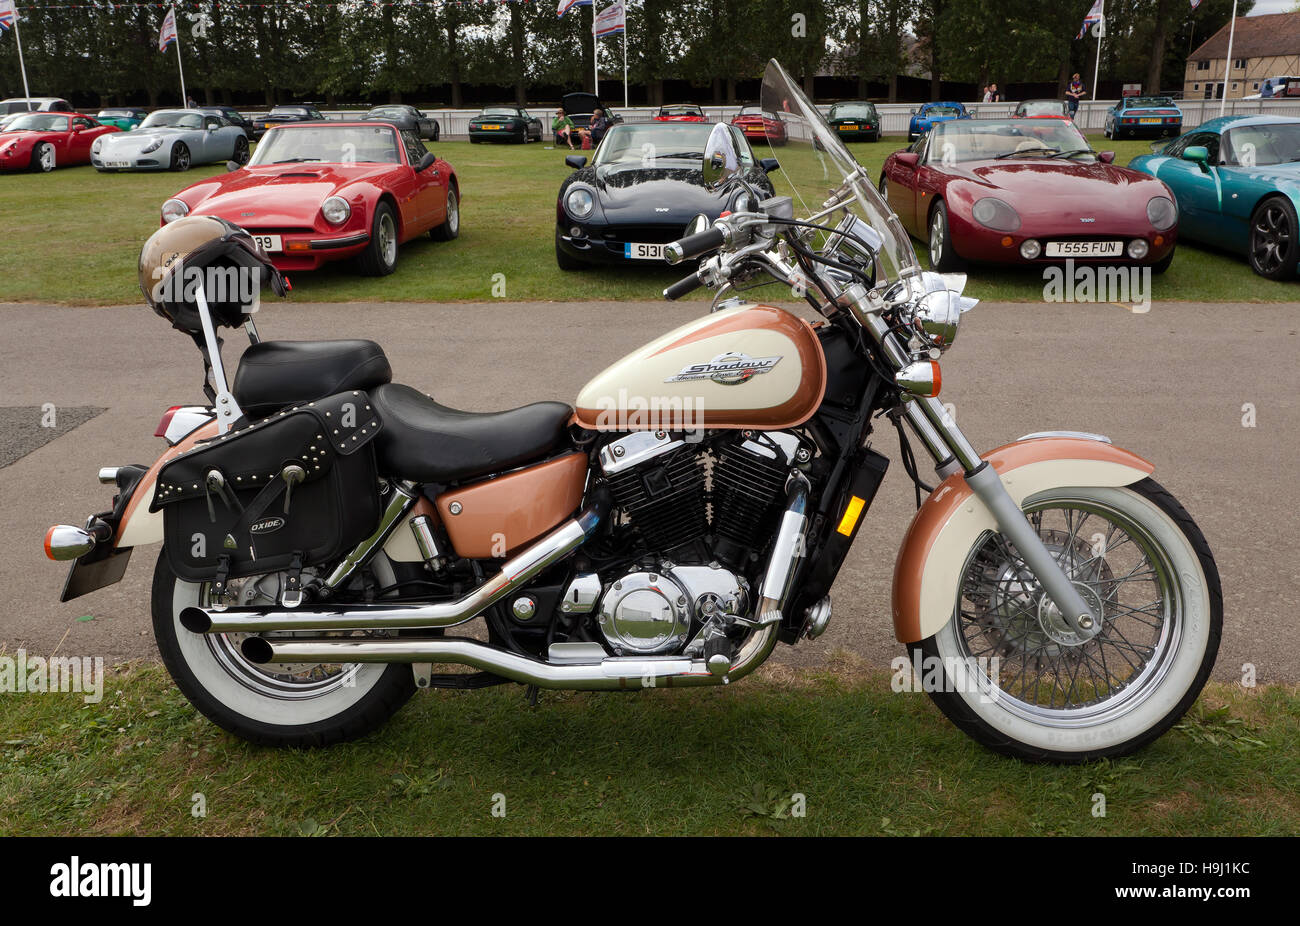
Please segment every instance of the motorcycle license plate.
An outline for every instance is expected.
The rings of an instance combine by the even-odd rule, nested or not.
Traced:
[[[262,250],[268,253],[281,252],[283,249],[281,236],[277,235],[269,235],[253,234],[252,236]]]
[[[1048,242],[1046,246],[1045,255],[1050,258],[1055,257],[1120,257],[1123,252],[1123,241],[1064,241],[1062,242]]]
[[[1138,120],[1140,124],[1160,124],[1162,120],[1160,118],[1150,117],[1143,117]]]
[[[625,243],[625,257],[634,260],[655,260],[660,261],[664,260],[664,244]]]

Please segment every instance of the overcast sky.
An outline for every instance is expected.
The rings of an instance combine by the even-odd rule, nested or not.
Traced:
[[[1250,14],[1251,16],[1292,11],[1295,6],[1295,0],[1257,0]]]

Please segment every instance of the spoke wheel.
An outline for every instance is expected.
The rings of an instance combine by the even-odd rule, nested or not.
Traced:
[[[187,146],[182,142],[178,142],[173,149],[171,160],[171,169],[180,172],[188,170],[191,165],[191,155]]]
[[[1273,280],[1286,280],[1294,274],[1298,258],[1296,212],[1289,202],[1279,196],[1262,202],[1256,209],[1251,219],[1249,262],[1256,273]]]

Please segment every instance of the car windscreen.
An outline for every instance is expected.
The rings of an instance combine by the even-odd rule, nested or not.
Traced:
[[[1224,149],[1225,163],[1235,166],[1267,166],[1300,162],[1300,123],[1272,123],[1236,126],[1226,132]]]
[[[1174,103],[1170,98],[1152,97],[1132,97],[1127,100],[1127,108],[1166,108],[1173,107]]]
[[[875,117],[875,108],[867,104],[857,103],[849,104],[837,104],[831,107],[829,118],[833,120],[838,119],[852,118],[863,119]]]
[[[594,162],[596,166],[612,164],[645,163],[658,159],[702,161],[707,142],[714,127],[706,123],[686,123],[676,124],[653,123],[617,125],[610,130],[599,147]]]
[[[520,117],[519,110],[508,107],[486,107],[481,114],[482,116],[497,117]]]
[[[749,116],[757,116],[761,115],[761,107],[754,105],[750,105],[740,108],[738,115]]]
[[[16,117],[6,125],[6,130],[11,131],[27,130],[40,131],[62,131],[67,129],[68,123],[68,117],[50,113],[27,113]]]
[[[962,110],[955,106],[938,105],[928,107],[923,110],[922,115],[928,117],[957,116],[961,115]]]
[[[338,164],[367,163],[402,164],[395,130],[390,126],[334,126],[314,125],[301,127],[283,127],[270,130],[258,146],[254,155],[249,162],[250,166],[303,162],[318,162]]]
[[[371,109],[367,114],[371,116],[406,116],[410,115],[410,111],[404,107],[396,106],[389,106],[385,107],[376,107]]]
[[[1058,101],[1028,101],[1023,104],[1023,110],[1026,115],[1059,115],[1064,113],[1064,107],[1062,103]]]
[[[98,119],[113,118],[134,118],[134,114],[131,111],[122,109],[110,109],[99,111],[97,115]]]
[[[202,128],[203,118],[200,114],[187,112],[171,111],[160,111],[149,115],[142,123],[140,127],[142,129],[169,127],[192,129]]]
[[[702,111],[698,106],[684,105],[677,105],[675,106],[667,106],[661,107],[660,114],[667,116],[693,115],[697,116],[702,115]]]
[[[308,114],[306,109],[302,107],[275,106],[270,111],[269,115],[288,115],[299,116]]]
[[[992,159],[1011,159],[1016,157],[1037,158],[1053,154],[1089,149],[1088,143],[1073,124],[1062,120],[963,120],[939,124],[933,130],[927,156],[927,161],[947,164]]]

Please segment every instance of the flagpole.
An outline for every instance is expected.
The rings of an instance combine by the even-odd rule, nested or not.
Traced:
[[[171,9],[176,28],[176,34],[175,41],[177,52],[178,67],[182,91],[182,97],[181,108],[185,108],[188,104],[188,96],[186,91],[181,54],[180,29],[175,16],[175,7],[173,2]]]
[[[623,48],[623,77],[625,101],[624,104],[625,110],[629,108],[628,94],[627,55],[627,11],[625,2],[624,9]]]
[[[598,10],[596,0],[592,0],[593,22],[592,30],[593,42],[593,89],[594,95],[599,96],[599,85],[598,46],[598,39],[596,33],[596,18]]]
[[[29,110],[31,105],[30,100],[30,94],[23,56],[20,34],[19,22],[20,18],[15,3],[14,16],[14,27],[15,37],[23,82],[24,96],[28,101]]]
[[[1092,97],[1093,101],[1097,100],[1100,54],[1105,32],[1105,17],[1104,0],[1102,0],[1099,23],[1100,29],[1096,54],[1096,59],[1094,73],[1094,88]]]
[[[1227,59],[1225,63],[1225,74],[1219,116],[1223,117],[1225,109],[1232,65],[1232,50],[1235,33],[1235,20],[1237,16],[1237,0],[1234,0],[1227,51]]]

